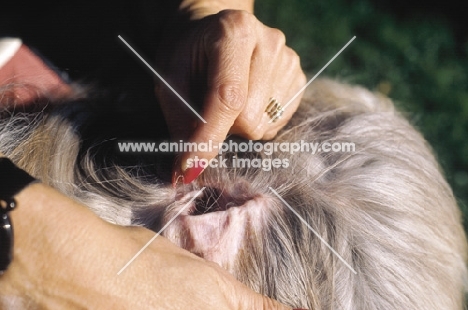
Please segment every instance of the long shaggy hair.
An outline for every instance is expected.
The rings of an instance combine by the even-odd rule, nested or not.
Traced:
[[[171,159],[160,154],[132,155],[119,153],[116,144],[121,137],[116,133],[122,124],[104,125],[92,99],[77,100],[32,112],[14,112],[5,108],[0,123],[0,150],[18,165],[36,177],[85,204],[103,219],[121,225],[142,225],[157,231],[172,219],[203,186],[204,192],[161,233],[178,245],[219,264],[252,289],[293,307],[313,309],[416,309],[463,309],[466,275],[467,244],[460,213],[453,195],[430,148],[422,136],[395,110],[391,101],[364,89],[328,80],[320,80],[312,84],[296,114],[272,142],[292,142],[296,141],[354,143],[355,152],[300,152],[293,154],[278,152],[268,156],[263,153],[223,154],[228,159],[236,157],[289,160],[289,167],[265,171],[260,168],[209,168],[192,184],[173,188],[168,180]]]

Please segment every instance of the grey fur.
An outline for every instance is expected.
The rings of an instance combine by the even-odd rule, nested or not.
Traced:
[[[280,132],[274,141],[324,141],[355,142],[355,153],[299,153],[292,155],[277,152],[273,157],[290,159],[291,167],[267,172],[257,169],[208,169],[194,184],[176,189],[161,181],[135,178],[134,167],[107,166],[105,173],[90,151],[77,163],[80,140],[73,126],[59,114],[38,113],[4,118],[0,124],[0,150],[21,167],[68,195],[84,203],[105,220],[122,225],[144,225],[157,231],[186,201],[175,199],[184,193],[206,186],[221,192],[236,205],[261,197],[267,206],[260,216],[246,223],[247,229],[237,252],[226,260],[218,262],[251,288],[291,306],[312,309],[396,309],[463,309],[467,275],[466,265],[467,244],[457,204],[433,154],[423,137],[395,110],[391,101],[364,89],[328,80],[317,80],[310,87],[301,106],[287,127]],[[269,189],[271,185],[358,274],[352,273]],[[185,240],[175,240],[169,228],[165,236],[183,246]]]

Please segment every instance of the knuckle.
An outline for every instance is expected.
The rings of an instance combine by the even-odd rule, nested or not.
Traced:
[[[227,84],[222,84],[218,89],[218,98],[221,103],[221,109],[225,112],[240,112],[244,107],[246,99],[246,93],[238,83],[231,83]]]
[[[293,67],[300,67],[300,57],[293,49],[289,48],[288,48],[286,52],[291,63],[292,63]]]
[[[271,53],[278,55],[284,52],[286,40],[284,33],[279,30],[280,29],[272,28],[268,28],[268,32],[266,34],[265,39],[266,37],[268,43],[267,45]]]
[[[300,85],[305,85],[307,81],[307,77],[305,73],[301,70],[299,74],[299,81]]]
[[[261,138],[264,140],[271,140],[275,138],[278,132],[278,130],[271,130],[264,134],[265,135]]]
[[[263,137],[263,133],[259,130],[253,130],[255,131],[251,131],[246,134],[246,138],[250,140],[261,140]]]
[[[287,67],[290,74],[299,76],[303,74],[301,66],[301,62],[300,57],[295,51],[288,47],[285,51],[284,63],[283,63],[285,67]]]
[[[307,82],[307,77],[303,70],[299,67],[299,69],[293,72],[293,74],[291,84],[292,85],[295,87],[300,87],[304,86]]]
[[[254,123],[256,124],[249,123],[251,124],[247,124],[244,137],[250,140],[258,140],[262,139],[264,135],[264,130],[261,128],[263,127],[261,123]]]
[[[271,28],[270,31],[270,35],[272,40],[274,40],[278,46],[284,46],[286,43],[286,38],[284,33],[280,30],[276,28]]]
[[[262,115],[257,115],[257,113],[254,113],[245,109],[248,111],[245,111],[240,115],[240,119],[242,122],[245,128],[247,128],[250,130],[252,130],[258,127],[258,126],[261,122]],[[247,107],[252,106],[253,106],[252,101],[247,102]]]
[[[235,37],[242,38],[249,38],[253,32],[255,19],[254,19],[253,15],[245,11],[237,10],[225,10],[220,12],[220,17],[219,21],[224,32]]]

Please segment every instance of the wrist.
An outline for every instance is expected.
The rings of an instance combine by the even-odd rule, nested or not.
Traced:
[[[91,239],[96,238],[93,234],[99,234],[106,223],[102,221],[83,206],[52,188],[42,183],[33,183],[16,195],[17,209],[10,214],[15,231],[14,257],[10,266],[0,279],[0,292],[7,288],[8,295],[22,298],[29,302],[33,302],[43,305],[50,305],[55,302],[49,292],[53,290],[67,297],[66,303],[79,304],[84,288],[80,286],[80,274],[92,266],[89,261],[82,265],[80,259],[84,253],[88,254],[96,253],[97,249],[92,246]],[[88,289],[93,289],[90,283]],[[69,283],[75,283],[71,287]],[[67,308],[64,303],[63,308]]]
[[[179,11],[184,13],[188,15],[190,20],[197,20],[205,17],[209,15],[216,14],[221,11],[229,9],[234,10],[243,10],[253,14],[254,0],[239,0],[235,1],[225,0],[185,0],[181,2],[179,7]]]
[[[13,257],[14,239],[14,232],[13,225],[11,221],[10,213],[16,209],[17,206],[16,195],[22,191],[37,180],[23,170],[19,168],[11,161],[5,157],[1,157],[0,160],[0,242],[1,246],[0,251],[0,276],[8,269]]]

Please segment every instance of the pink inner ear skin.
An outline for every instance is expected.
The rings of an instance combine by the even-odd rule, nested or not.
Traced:
[[[262,226],[263,219],[263,215],[266,205],[266,199],[263,197],[256,197],[239,206],[230,207],[221,211],[210,212],[199,215],[182,214],[171,223],[163,233],[164,236],[179,246],[199,256],[216,263],[230,272],[233,272],[234,262],[238,252],[243,246],[246,239],[245,234],[248,226],[250,231],[260,231]],[[194,208],[194,205],[187,208]]]

